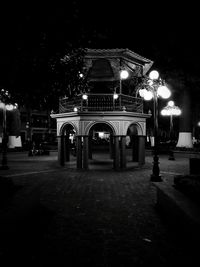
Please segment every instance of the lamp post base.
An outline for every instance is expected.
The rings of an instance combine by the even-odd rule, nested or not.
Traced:
[[[153,168],[152,173],[150,179],[153,182],[158,182],[162,181],[160,174],[159,165],[159,156],[158,158],[157,150],[154,151],[153,164]]]
[[[150,181],[155,182],[161,182],[162,180],[161,176],[159,175],[152,174],[150,178]]]

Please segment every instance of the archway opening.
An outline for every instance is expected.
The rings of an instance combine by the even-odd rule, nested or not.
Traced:
[[[104,123],[97,123],[91,127],[89,131],[89,168],[92,169],[109,169],[113,168],[113,129],[108,124]]]
[[[67,124],[62,128],[60,137],[58,141],[59,141],[59,160],[61,165],[65,165],[66,161],[69,165],[69,163],[75,167],[76,147],[76,131],[74,127],[70,124]]]
[[[126,152],[127,162],[127,166],[132,166],[136,163],[137,165],[139,161],[139,139],[137,126],[136,124],[132,124],[128,127],[127,131],[126,140]]]

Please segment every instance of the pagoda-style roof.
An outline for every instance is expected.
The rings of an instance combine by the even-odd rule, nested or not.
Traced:
[[[114,112],[118,111],[123,112],[143,113],[143,103],[141,98],[135,97],[135,80],[137,83],[138,77],[144,76],[151,67],[154,62],[137,54],[128,49],[86,49],[86,53],[84,57],[84,71],[88,84],[88,90],[86,90],[86,94],[84,99],[82,93],[72,98],[66,98],[60,99],[59,106],[59,113],[70,113],[76,110],[76,112]],[[127,84],[123,82],[119,72],[122,70],[127,70],[128,72]]]
[[[103,59],[105,60],[109,60],[110,63],[114,73],[118,72],[118,71],[120,67],[124,67],[128,69],[130,71],[135,72],[137,76],[142,76],[146,74],[149,70],[153,64],[153,61],[141,56],[138,54],[126,48],[126,49],[92,49],[88,48],[87,50],[86,48],[86,54],[85,56],[86,62],[91,62],[87,65],[92,68],[91,61],[94,62],[95,60],[99,60]],[[94,74],[94,72],[93,70],[94,77],[98,73]],[[109,73],[109,68],[108,71]]]

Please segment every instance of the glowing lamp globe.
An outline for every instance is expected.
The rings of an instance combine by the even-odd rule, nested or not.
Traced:
[[[5,104],[2,102],[0,102],[0,108],[3,109],[5,108]]]
[[[168,110],[164,109],[162,110],[161,111],[161,115],[166,116],[167,116],[167,111]]]
[[[139,95],[144,98],[144,96],[147,91],[146,89],[140,89],[139,91]]]
[[[116,92],[115,94],[114,92],[113,97],[115,100],[118,99],[119,96]]]
[[[87,100],[88,98],[89,97],[85,94],[83,94],[82,97],[83,100]]]
[[[120,73],[120,78],[123,79],[127,79],[129,75],[128,71],[126,70],[122,70]]]
[[[157,92],[158,96],[160,96],[165,99],[169,98],[171,95],[171,93],[169,89],[165,86],[159,86]]]
[[[159,74],[158,71],[154,70],[149,73],[149,78],[153,80],[157,80],[159,78]]]
[[[11,104],[7,104],[6,106],[6,110],[10,111],[14,109],[14,106]]]
[[[174,109],[174,114],[172,114],[178,116],[181,115],[181,110],[179,108],[175,108],[177,109]]]
[[[174,107],[174,101],[169,101],[168,104],[168,106],[173,107]]]
[[[153,97],[153,95],[151,91],[147,91],[146,89],[146,92],[144,94],[144,98],[146,101],[150,101]]]

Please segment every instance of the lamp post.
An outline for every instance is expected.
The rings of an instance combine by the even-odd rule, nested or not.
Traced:
[[[170,144],[173,138],[173,116],[180,116],[181,112],[180,108],[177,106],[175,106],[174,101],[169,101],[166,107],[164,107],[161,111],[161,115],[165,116],[169,116],[170,118]],[[171,160],[175,160],[174,155],[172,150],[170,148],[170,155],[168,159]]]
[[[81,106],[81,110],[83,110],[84,104],[85,102],[86,105],[86,109],[88,105],[88,95],[85,93],[83,93],[82,97]]]
[[[10,99],[10,95],[7,90],[1,89],[0,94],[0,108],[2,111],[2,164],[1,168],[2,170],[6,170],[9,169],[7,162],[7,149],[8,139],[7,122],[7,111],[11,111],[16,108],[17,108],[17,104],[14,105],[10,104],[9,100]],[[7,101],[9,104],[6,104]]]
[[[120,79],[119,77],[120,82],[119,95],[120,96],[119,100],[120,110],[121,108],[121,101],[122,87],[122,80],[124,80],[128,78],[129,76],[129,72],[128,71],[124,69],[125,70],[120,70],[120,75],[119,73]]]
[[[4,170],[8,169],[9,168],[7,164],[7,147],[8,139],[6,127],[6,107],[5,103],[1,102],[0,103],[0,109],[2,109],[3,116],[2,119],[2,164],[1,169]]]
[[[144,81],[143,81],[141,86],[140,84],[138,89],[140,96],[144,98],[144,100],[150,101],[149,100],[153,99],[153,103],[154,121],[154,148],[153,167],[151,177],[151,181],[156,182],[162,181],[160,174],[159,164],[158,149],[158,136],[157,138],[158,132],[158,97],[161,97],[165,99],[169,98],[171,94],[170,90],[167,87],[164,82],[164,81],[159,78],[159,73],[155,70],[154,70],[150,72],[149,77],[145,77]]]

